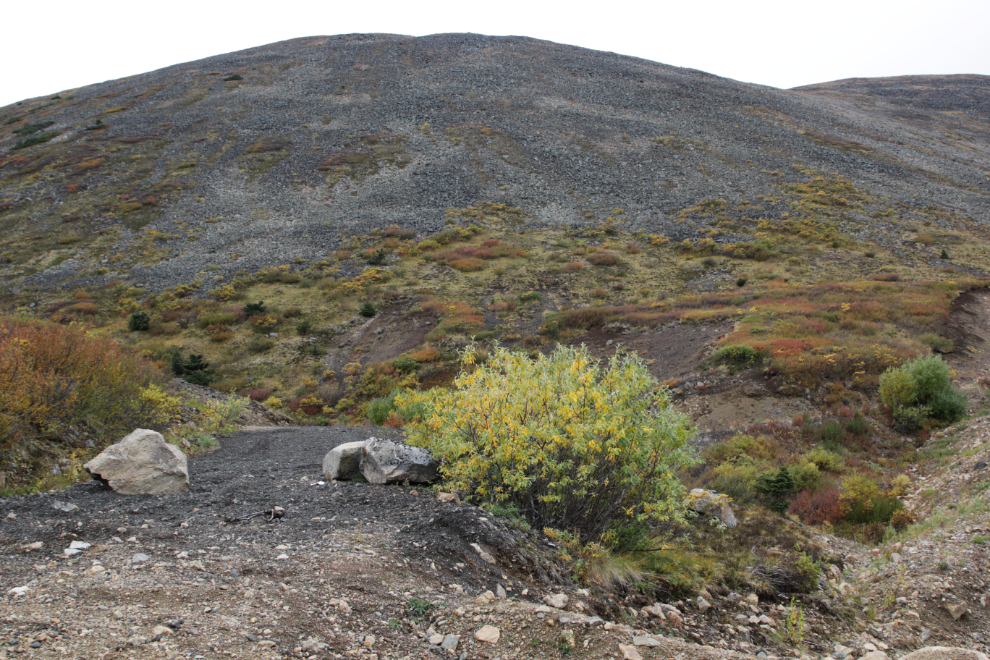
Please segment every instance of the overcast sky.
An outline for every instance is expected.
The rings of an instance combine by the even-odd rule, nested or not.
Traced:
[[[701,70],[734,79],[785,88],[846,78],[925,74],[990,73],[990,0],[892,1],[869,0],[817,2],[755,0],[711,1],[615,0],[556,2],[537,0],[439,1],[381,0],[363,1],[227,2],[175,0],[166,3],[112,0],[88,3],[54,0],[41,4],[24,1],[7,3],[4,9],[4,34],[0,44],[3,83],[0,87],[0,108],[10,103],[198,59],[296,37],[366,32],[423,35],[446,32],[470,32],[497,35],[520,35],[634,56]]]

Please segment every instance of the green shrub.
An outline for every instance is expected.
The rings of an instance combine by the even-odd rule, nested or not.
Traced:
[[[150,317],[144,312],[133,312],[128,318],[128,330],[132,332],[143,331],[147,331],[150,326]]]
[[[837,447],[841,446],[845,439],[845,431],[840,423],[835,420],[831,420],[817,427],[815,434],[818,440],[823,443],[826,447]]]
[[[196,324],[200,329],[204,329],[210,326],[219,325],[223,325],[228,326],[237,323],[237,314],[225,312],[208,312],[198,316]]]
[[[431,408],[409,441],[428,448],[440,459],[448,486],[474,501],[516,506],[533,527],[570,530],[584,542],[599,540],[613,545],[624,526],[646,521],[684,520],[684,487],[675,473],[695,463],[688,440],[694,432],[686,416],[672,409],[666,391],[660,388],[639,358],[630,355],[613,357],[604,368],[585,348],[557,347],[553,353],[530,357],[498,346],[483,365],[474,365],[474,346],[462,353],[464,368],[452,388],[403,393],[398,400],[400,407],[422,402]]]
[[[13,133],[25,136],[35,133],[43,129],[54,125],[55,121],[45,121],[43,122],[29,123],[12,131]]]
[[[966,415],[967,403],[964,397],[952,387],[950,367],[940,356],[927,356],[906,362],[896,369],[888,369],[880,378],[880,398],[898,424],[907,430],[913,430],[922,426],[929,420],[950,424]]]
[[[540,293],[535,291],[530,291],[519,295],[519,300],[522,302],[539,302],[543,299]]]
[[[419,361],[412,357],[407,355],[403,355],[392,360],[392,366],[398,371],[405,373],[411,373],[417,371],[419,367]]]
[[[274,347],[275,341],[272,339],[265,337],[258,337],[251,340],[246,347],[249,352],[257,354],[267,351]]]
[[[365,302],[360,309],[359,314],[363,317],[369,318],[373,317],[377,314],[377,310],[371,302]]]
[[[396,410],[395,400],[398,392],[397,390],[387,396],[374,399],[369,402],[367,409],[367,417],[375,426],[381,426],[390,416],[392,412]]]
[[[715,364],[725,365],[730,367],[731,369],[740,370],[756,366],[762,361],[762,354],[751,346],[743,344],[726,345],[718,349],[715,353],[712,359]]]
[[[795,491],[813,491],[817,490],[821,482],[822,473],[815,463],[808,461],[803,461],[789,467],[789,472],[793,478]]]
[[[845,461],[837,454],[821,446],[815,446],[804,458],[808,461],[816,465],[822,471],[837,473],[841,472],[845,466]]]
[[[236,81],[243,80],[243,77],[238,74],[233,74],[223,78],[223,81]]]
[[[16,150],[26,148],[38,144],[46,142],[60,135],[60,132],[52,131],[54,132],[47,132],[31,135],[16,142],[15,143],[12,148]]]
[[[308,319],[304,319],[297,323],[296,328],[296,332],[300,335],[304,335],[309,334],[312,329],[312,322]]]

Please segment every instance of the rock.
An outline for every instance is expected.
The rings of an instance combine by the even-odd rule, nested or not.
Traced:
[[[150,558],[147,554],[141,553],[137,553],[132,556],[131,563],[136,564],[146,562],[150,560]]]
[[[643,608],[643,612],[650,616],[664,620],[666,619],[663,610],[659,604],[654,604],[654,605]]]
[[[661,645],[659,641],[652,637],[643,635],[645,636],[633,636],[633,645],[636,646],[655,647]]]
[[[567,630],[560,633],[560,644],[557,648],[564,653],[568,653],[572,651],[576,648],[576,638],[575,633],[571,630]]]
[[[443,642],[444,636],[438,633],[434,633],[436,634],[431,635],[428,640],[431,645],[439,646]]]
[[[70,549],[85,550],[89,549],[91,547],[90,543],[79,541],[72,541],[70,544]]]
[[[382,484],[406,482],[413,483],[431,483],[439,478],[439,463],[425,450],[396,442],[372,437],[367,440],[363,447],[360,468],[361,473],[370,484]]]
[[[187,460],[185,454],[176,447],[165,442],[159,433],[145,429],[137,429],[117,443],[109,447],[83,466],[89,474],[119,493],[130,495],[162,495],[186,492],[189,487]]]
[[[476,597],[475,603],[479,605],[487,605],[495,600],[495,595],[490,590],[483,593]]]
[[[901,660],[990,660],[986,654],[980,652],[957,647],[926,647],[912,652],[902,657]]]
[[[642,656],[639,654],[634,645],[625,645],[619,644],[619,649],[623,656],[623,660],[642,660]]]
[[[485,625],[474,634],[475,640],[492,643],[497,643],[500,637],[500,632],[498,628],[490,625]]]
[[[496,562],[495,558],[477,543],[472,543],[471,546],[478,554],[481,559],[487,563],[494,565]]]
[[[173,635],[174,631],[170,628],[162,625],[157,625],[152,630],[152,635],[155,636],[161,636],[161,637]]]
[[[950,614],[954,620],[958,620],[963,616],[969,612],[968,607],[966,603],[945,603],[944,607]]]
[[[758,606],[759,602],[759,595],[752,593],[747,595],[745,601],[754,606]]]
[[[688,507],[702,516],[708,516],[717,520],[728,528],[735,528],[738,523],[729,503],[728,496],[711,491],[697,488],[691,490],[687,499]]]
[[[54,509],[61,512],[68,513],[78,510],[80,508],[74,504],[57,500],[52,502],[52,505]]]
[[[20,546],[20,550],[24,552],[29,552],[42,549],[43,545],[43,542],[38,541],[34,542]]]
[[[846,582],[841,582],[838,587],[839,593],[844,597],[851,597],[855,592],[854,587],[850,584]]]
[[[455,652],[459,642],[459,636],[452,634],[448,634],[444,636],[443,640],[440,645],[441,649],[448,651],[452,653]]]
[[[699,596],[696,600],[697,607],[701,613],[707,612],[713,606],[703,597]]]
[[[460,500],[457,494],[453,493],[445,492],[440,492],[437,496],[437,500],[441,502],[445,502],[459,504]]]
[[[552,595],[544,596],[543,602],[549,606],[558,609],[562,609],[566,607],[569,599],[567,595],[563,594],[556,594]]]
[[[303,641],[300,647],[303,651],[314,653],[319,653],[330,647],[327,644],[320,641],[314,637],[310,637]]]
[[[29,591],[29,587],[25,586],[19,586],[21,587],[16,587],[9,589],[7,593],[14,596],[23,596]]]
[[[499,583],[496,588],[496,597],[499,599],[503,599],[507,598],[507,593],[504,587]]]
[[[870,651],[860,657],[860,660],[888,660],[888,656],[885,652],[878,650],[873,650],[875,651]]]
[[[351,480],[360,473],[361,460],[365,442],[347,442],[331,449],[325,456],[323,460],[323,476],[327,481],[338,480]]]

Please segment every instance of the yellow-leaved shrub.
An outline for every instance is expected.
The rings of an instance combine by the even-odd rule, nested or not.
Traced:
[[[600,541],[613,546],[628,544],[653,522],[684,519],[685,490],[676,472],[697,462],[687,440],[695,432],[686,416],[672,410],[666,390],[660,388],[639,358],[630,355],[616,356],[603,365],[591,357],[586,348],[559,347],[552,354],[533,357],[498,346],[483,364],[475,365],[476,353],[471,346],[462,353],[463,369],[450,390],[437,388],[428,392],[405,392],[396,399],[398,409],[422,405],[427,411],[411,435],[410,443],[430,449],[440,461],[447,486],[474,501],[516,508],[534,527],[567,530],[578,535],[582,542]]]

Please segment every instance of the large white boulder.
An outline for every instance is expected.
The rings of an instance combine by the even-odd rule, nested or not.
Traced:
[[[439,478],[439,462],[432,458],[429,452],[423,449],[388,440],[371,437],[364,443],[360,467],[361,473],[369,483],[377,484],[400,483],[408,481],[410,483],[431,483]]]
[[[340,444],[325,455],[323,462],[323,474],[326,481],[339,480],[349,480],[360,474],[360,468],[362,455],[365,445],[364,441]]]
[[[105,483],[118,493],[132,495],[142,494],[153,495],[173,494],[188,491],[189,485],[187,459],[184,453],[176,446],[166,443],[161,434],[148,429],[137,429],[115,444],[110,446],[83,467],[94,478]]]

